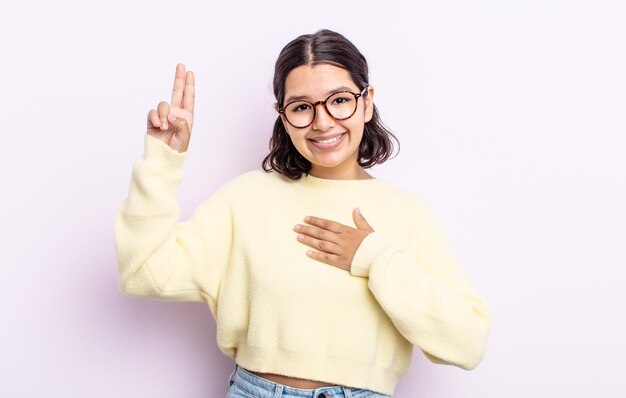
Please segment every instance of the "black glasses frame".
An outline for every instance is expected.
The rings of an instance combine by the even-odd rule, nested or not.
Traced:
[[[324,100],[317,101],[313,103],[305,100],[295,100],[290,102],[281,108],[276,107],[277,112],[282,115],[289,124],[295,128],[305,128],[310,126],[314,121],[316,117],[317,105],[322,104],[328,114],[335,120],[339,120],[339,121],[348,119],[353,116],[356,112],[358,108],[358,100],[361,96],[365,96],[366,91],[369,86],[367,86],[359,93],[354,93],[350,91],[341,91],[335,92],[331,94]],[[341,93],[347,93],[352,94],[355,98],[355,108],[353,112],[348,116],[343,118],[337,118],[332,115],[327,106],[327,101],[332,97]],[[286,115],[285,110],[287,107],[296,102],[304,102],[311,105],[313,112],[313,117],[310,123],[304,126],[297,126],[290,122]]]

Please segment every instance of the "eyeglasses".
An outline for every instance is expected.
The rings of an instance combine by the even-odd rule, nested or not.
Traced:
[[[296,128],[305,128],[311,125],[315,118],[317,105],[322,104],[329,115],[335,120],[345,120],[353,116],[357,110],[359,97],[364,96],[367,90],[367,86],[358,94],[347,91],[341,91],[333,93],[323,101],[312,102],[301,100],[297,100],[290,102],[281,108],[277,108],[278,113],[283,115],[289,124]]]

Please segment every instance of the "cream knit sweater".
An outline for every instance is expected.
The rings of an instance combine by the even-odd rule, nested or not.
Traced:
[[[477,366],[484,356],[491,321],[489,305],[476,291],[461,269],[445,235],[431,208],[424,200],[381,179],[357,180],[330,180],[304,175],[300,180],[291,180],[276,172],[250,171],[226,183],[197,208],[188,220],[179,223],[180,207],[175,194],[183,178],[183,165],[188,152],[179,153],[156,138],[145,135],[145,153],[134,164],[128,197],[116,212],[115,235],[120,287],[126,294],[169,300],[206,302],[217,323],[217,342],[221,350],[246,369],[286,375],[393,394],[397,381],[409,371],[413,345],[418,346],[432,363],[453,365],[469,370]],[[357,206],[375,231],[366,236],[355,254],[350,272],[315,260],[305,254],[310,247],[298,241],[293,227],[308,215],[329,219],[355,227],[351,212]]]

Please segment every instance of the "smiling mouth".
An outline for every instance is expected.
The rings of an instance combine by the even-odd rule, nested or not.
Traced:
[[[318,140],[309,138],[308,140],[318,143],[323,144],[329,145],[334,143],[338,141],[345,133],[341,133],[331,138]]]

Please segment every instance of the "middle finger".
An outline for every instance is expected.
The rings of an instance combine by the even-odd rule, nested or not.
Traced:
[[[317,239],[303,234],[298,234],[298,240],[303,243],[322,252],[339,255],[341,254],[341,247],[335,243],[324,240]]]
[[[321,240],[323,240],[334,243],[338,243],[338,236],[333,232],[319,228],[300,224],[297,224],[293,229],[298,232],[315,238]]]
[[[176,69],[175,78],[172,93],[171,100],[172,108],[182,108],[183,97],[183,93],[185,88],[185,68],[184,64],[178,63]]]

